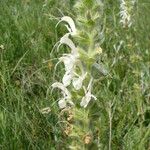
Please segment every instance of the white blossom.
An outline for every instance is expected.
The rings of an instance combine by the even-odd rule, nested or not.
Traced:
[[[75,67],[78,60],[78,57],[76,55],[70,54],[63,54],[65,55],[61,57],[60,56],[59,61],[62,61],[64,63],[65,67],[65,71],[66,71],[63,77],[62,81],[65,86],[71,85],[70,84],[73,77],[74,77]]]
[[[68,28],[69,32],[70,33],[67,33],[60,39],[59,43],[58,48],[63,44],[67,45],[71,50],[71,53],[67,54],[65,54],[61,57],[59,58],[59,62],[57,64],[60,62],[63,62],[65,66],[65,71],[66,71],[63,77],[62,82],[66,87],[70,85],[71,82],[74,75],[75,67],[76,64],[78,60],[79,54],[75,45],[71,39],[69,37],[70,34],[72,35],[76,33],[76,30],[74,22],[75,21],[71,20],[73,19],[67,16],[62,17],[61,19],[56,26],[62,21],[64,21],[68,23],[66,26]],[[69,29],[68,25],[71,27]]]
[[[64,85],[66,87],[70,85],[73,77],[73,71],[67,71],[64,75],[62,81],[62,82]]]
[[[68,71],[74,70],[73,69],[75,65],[78,60],[78,57],[76,55],[68,54],[64,54],[63,56],[59,58],[59,61],[64,63],[65,67],[65,71],[67,72]]]
[[[86,78],[87,72],[86,73],[81,75],[80,77],[78,74],[78,78],[76,77],[73,78],[73,85],[76,90],[78,90],[82,88],[82,84],[84,79]]]
[[[85,74],[82,67],[84,67],[81,64],[81,62],[76,55],[69,54],[65,54],[65,55],[59,58],[59,60],[63,62],[65,66],[65,71],[66,71],[63,77],[62,82],[66,87],[70,85],[72,80],[74,82],[72,82],[75,89],[77,90],[81,89],[83,80],[84,80],[87,74],[87,71]],[[78,75],[76,72],[76,70],[75,70],[77,66],[79,67],[82,73],[82,75]]]
[[[58,48],[63,44],[65,44],[71,48],[71,53],[76,54],[74,55],[78,55],[78,52],[76,47],[75,46],[75,45],[71,39],[69,39],[69,33],[66,34],[61,38],[59,42],[60,44],[59,43]]]
[[[87,88],[86,90],[84,87],[85,95],[82,99],[80,105],[81,106],[85,108],[86,108],[92,98],[95,100],[98,99],[92,94],[91,93],[92,87],[92,83],[93,79],[91,77],[91,79]]]
[[[63,84],[59,82],[56,82],[52,84],[52,88],[57,88],[61,89],[63,97],[63,98],[60,99],[58,103],[58,104],[61,109],[66,107],[68,102],[69,103],[71,103],[69,104],[74,105],[72,101],[71,100],[71,94],[68,90],[64,85],[65,84]]]
[[[72,18],[68,16],[64,16],[64,18],[63,16],[59,22],[58,22],[56,26],[58,26],[59,23],[63,21],[68,23],[69,26],[66,25],[66,26],[68,30],[71,35],[75,35],[76,33],[76,29],[75,24]]]

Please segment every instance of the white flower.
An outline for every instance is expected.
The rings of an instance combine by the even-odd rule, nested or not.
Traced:
[[[75,46],[75,45],[71,39],[69,39],[69,33],[66,34],[61,38],[59,42],[60,44],[59,43],[58,48],[63,44],[65,44],[71,48],[71,53],[73,53],[75,55],[79,55],[76,47]]]
[[[74,104],[71,100],[71,94],[68,90],[63,84],[59,82],[56,82],[52,84],[52,88],[58,88],[62,90],[63,98],[59,100],[58,104],[61,109],[66,107],[68,102],[69,103],[72,105],[74,105]]]
[[[73,77],[73,71],[66,71],[66,72],[63,77],[62,82],[66,88],[68,86],[71,84],[71,81]]]
[[[73,82],[72,83],[75,89],[77,90],[81,89],[83,81],[85,78],[87,74],[87,71],[86,73],[81,75],[80,77],[78,74],[78,78],[76,77],[73,78]]]
[[[59,58],[59,62],[57,63],[62,62],[63,62],[65,66],[65,70],[66,72],[64,76],[62,81],[65,86],[71,85],[70,84],[72,79],[75,66],[75,65],[78,60],[79,55],[77,50],[73,42],[68,38],[69,34],[68,33],[66,34],[61,38],[60,43],[58,47],[62,44],[64,44],[68,45],[71,49],[71,53],[69,54],[65,54],[61,57]]]
[[[63,44],[65,44],[69,46],[71,48],[72,52],[72,53],[77,54],[78,54],[77,51],[77,50],[72,40],[70,38],[69,40],[69,35],[75,35],[76,33],[76,28],[74,22],[72,18],[68,16],[63,16],[65,17],[62,17],[60,21],[57,23],[56,28],[60,22],[64,21],[68,23],[68,25],[65,25],[67,28],[69,32],[70,33],[67,33],[61,38],[59,42],[60,44],[59,43],[58,48]]]
[[[87,88],[87,91],[84,87],[85,95],[82,99],[80,105],[81,106],[85,108],[86,108],[92,98],[95,100],[98,99],[93,95],[91,94],[92,84],[93,79],[91,79]]]
[[[59,58],[59,62],[63,61],[62,62],[64,63],[65,67],[65,71],[66,71],[63,77],[62,81],[65,86],[71,85],[70,84],[72,79],[74,75],[75,66],[78,60],[78,57],[77,59],[76,55],[69,54],[65,54],[65,55]]]
[[[74,66],[78,60],[77,61],[78,57],[76,55],[68,54],[64,54],[63,56],[59,58],[59,61],[64,63],[65,67],[65,71],[67,71],[65,72],[73,70]]]
[[[60,21],[57,23],[56,28],[60,22],[64,21],[68,23],[69,27],[66,25],[67,28],[71,35],[75,35],[76,33],[76,29],[75,24],[72,18],[68,16],[63,16],[65,17],[62,17]]]

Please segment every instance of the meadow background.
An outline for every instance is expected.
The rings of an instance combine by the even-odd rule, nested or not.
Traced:
[[[55,27],[62,14],[74,16],[73,6],[76,1],[72,0],[1,0],[0,3],[0,89],[0,149],[5,150],[22,150],[26,149],[41,150],[54,150],[67,149],[65,146],[67,141],[62,132],[61,123],[59,120],[60,111],[57,104],[58,92],[49,93],[49,89],[54,80],[53,75],[58,56],[62,54],[64,50],[58,52],[54,51],[52,55],[49,55],[54,45],[59,39],[64,34],[65,30],[61,28],[57,29]],[[104,36],[104,40],[101,46],[103,50],[104,56],[103,60],[108,68],[111,77],[102,78],[96,85],[94,89],[98,99],[97,104],[97,111],[98,117],[94,118],[99,122],[99,142],[98,149],[108,150],[109,124],[109,117],[107,107],[107,102],[114,102],[112,124],[112,150],[150,150],[150,0],[139,0],[133,12],[133,24],[130,29],[122,28],[119,22],[119,0],[104,0],[104,23],[105,29]],[[40,109],[50,106],[51,112],[47,114],[41,114]],[[55,80],[59,80],[62,75],[62,71],[63,67],[59,67]],[[118,51],[114,48],[123,43]],[[96,149],[93,146],[92,150]]]

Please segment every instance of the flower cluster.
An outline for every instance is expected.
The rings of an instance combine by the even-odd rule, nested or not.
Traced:
[[[74,42],[70,39],[70,36],[73,36],[77,34],[77,30],[76,29],[75,24],[72,18],[68,16],[65,16],[61,18],[61,19],[57,24],[56,26],[58,26],[61,21],[68,23],[65,25],[67,29],[69,32],[64,35],[60,40],[59,43],[58,48],[63,44],[67,45],[71,50],[71,51],[72,52],[63,54],[64,55],[59,58],[59,62],[57,63],[58,65],[61,61],[64,64],[65,68],[65,73],[62,79],[62,83],[60,82],[56,82],[52,84],[52,88],[59,88],[62,92],[63,97],[60,100],[59,98],[58,104],[61,109],[65,108],[68,104],[72,106],[74,106],[73,97],[71,93],[68,89],[69,86],[73,86],[74,90],[77,92],[81,89],[83,89],[85,93],[81,100],[80,105],[81,106],[85,108],[93,97],[94,100],[96,100],[96,98],[95,96],[91,94],[93,79],[86,70],[83,65],[82,61],[80,57],[79,48],[75,46]],[[88,76],[90,76],[90,80],[87,86],[87,89],[86,87],[83,83],[84,81]]]

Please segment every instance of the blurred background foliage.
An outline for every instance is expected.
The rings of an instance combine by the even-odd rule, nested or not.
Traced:
[[[66,145],[67,137],[63,134],[60,119],[60,111],[57,105],[58,92],[51,94],[50,89],[50,85],[54,82],[53,75],[54,69],[57,59],[66,49],[64,46],[60,52],[54,50],[54,54],[50,54],[53,47],[66,30],[63,26],[56,29],[55,27],[59,19],[64,15],[70,15],[75,21],[77,13],[74,8],[75,0],[23,0],[19,1],[15,0],[1,0],[0,3],[0,64],[0,150],[17,149],[67,149]],[[98,148],[91,147],[91,149],[108,149],[109,127],[109,115],[108,111],[110,103],[113,103],[112,110],[113,117],[112,120],[112,149],[117,150],[121,149],[130,150],[148,150],[150,147],[150,61],[150,21],[149,17],[150,11],[150,4],[149,0],[138,0],[136,4],[132,15],[133,25],[129,28],[123,28],[119,22],[119,0],[107,0],[103,2],[103,20],[102,24],[104,29],[103,41],[101,45],[103,52],[102,60],[109,69],[110,76],[104,78],[100,76],[95,85],[94,91],[99,99],[91,106],[96,108],[95,112],[91,112],[93,119],[97,124],[99,140],[96,144]],[[59,66],[55,79],[59,81],[62,75],[63,67]],[[49,106],[52,111],[48,114],[41,114],[40,109]]]

